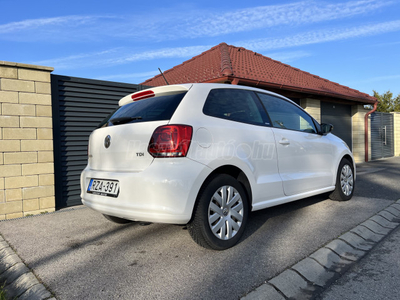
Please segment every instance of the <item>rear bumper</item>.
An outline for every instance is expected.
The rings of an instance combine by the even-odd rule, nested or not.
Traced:
[[[169,158],[167,159],[155,159],[151,165],[143,171],[139,172],[107,172],[97,171],[86,168],[81,175],[81,196],[83,204],[101,213],[135,221],[143,221],[159,223],[186,224],[191,218],[193,209],[198,192],[202,184],[212,170],[201,164],[186,158]],[[116,198],[91,194],[87,192],[88,185],[91,178],[99,178],[119,180],[120,190],[119,194]]]

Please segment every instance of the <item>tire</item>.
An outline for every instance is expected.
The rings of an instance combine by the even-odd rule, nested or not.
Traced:
[[[205,248],[217,250],[225,250],[237,244],[244,232],[248,217],[248,213],[249,207],[246,193],[243,187],[236,179],[231,176],[223,174],[219,174],[211,178],[200,191],[197,200],[194,210],[193,217],[187,227],[190,234],[194,241]]]
[[[118,224],[123,224],[132,223],[133,221],[117,217],[103,214],[104,217],[108,220]]]
[[[337,174],[335,190],[329,195],[330,199],[338,201],[346,201],[351,199],[353,195],[355,186],[354,173],[354,168],[352,163],[348,159],[344,158],[340,162]]]

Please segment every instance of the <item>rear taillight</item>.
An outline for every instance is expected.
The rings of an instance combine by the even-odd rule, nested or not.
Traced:
[[[131,97],[133,101],[137,101],[152,97],[156,96],[155,95],[155,93],[151,90],[146,90],[142,92],[138,92],[132,95]]]
[[[185,157],[189,149],[190,144],[192,135],[192,127],[187,125],[165,125],[157,128],[154,132],[152,136],[149,144],[148,151],[153,157]]]

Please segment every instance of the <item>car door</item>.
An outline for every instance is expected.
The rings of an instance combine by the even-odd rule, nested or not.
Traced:
[[[224,87],[219,89],[212,89],[207,98],[203,109],[206,119],[200,121],[202,129],[212,132],[214,143],[208,148],[197,147],[192,149],[193,157],[198,161],[214,168],[223,165],[234,165],[245,171],[252,185],[253,205],[268,200],[284,197],[281,179],[278,170],[275,138],[268,118],[262,105],[254,92],[240,89],[232,89]],[[192,143],[195,145],[200,143]]]
[[[278,161],[278,169],[283,183],[283,187],[285,195],[290,196],[329,187],[332,183],[333,173],[332,175],[333,150],[329,140],[326,136],[318,134],[314,121],[306,112],[292,102],[271,95],[259,93],[259,96],[271,120],[273,133],[275,138]]]

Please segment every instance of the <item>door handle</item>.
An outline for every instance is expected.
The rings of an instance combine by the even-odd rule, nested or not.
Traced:
[[[281,145],[286,146],[290,144],[289,140],[285,139],[287,138],[282,138],[279,142]]]
[[[383,144],[386,145],[387,145],[387,130],[386,126],[383,127],[384,133],[384,139]]]

